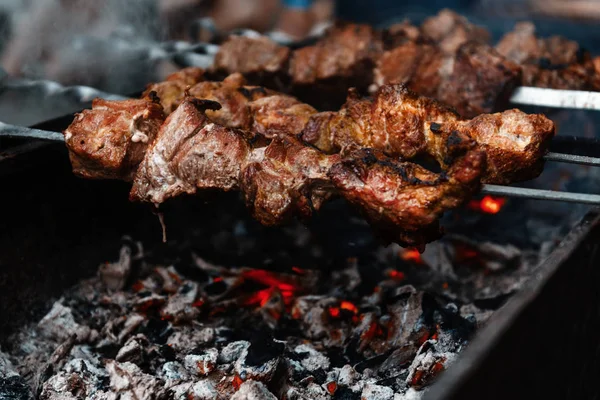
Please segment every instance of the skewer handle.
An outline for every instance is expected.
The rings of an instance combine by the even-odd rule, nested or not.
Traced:
[[[19,138],[38,139],[64,142],[64,138],[62,133],[31,128],[18,126],[13,125],[0,122],[0,137],[15,138]]]

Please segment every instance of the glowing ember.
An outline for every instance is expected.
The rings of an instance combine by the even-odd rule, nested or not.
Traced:
[[[355,314],[359,313],[358,312],[358,310],[356,306],[352,303],[348,301],[342,301],[340,305],[340,309],[347,310]]]
[[[327,383],[326,388],[327,386],[327,392],[328,390],[329,394],[333,396],[337,390],[337,383],[334,381],[330,381],[332,382]]]
[[[234,388],[236,391],[239,390],[240,386],[242,385],[243,381],[240,376],[236,374],[233,379],[232,384]]]
[[[401,281],[405,279],[405,275],[404,272],[395,270],[390,270],[388,273],[389,277],[394,280],[397,281]]]
[[[295,272],[297,274],[302,275],[306,274],[306,270],[295,266],[291,268],[293,272]]]
[[[495,214],[499,212],[506,201],[506,198],[494,197],[488,195],[479,200],[471,200],[469,206],[471,209],[491,214]]]
[[[330,307],[329,310],[329,314],[334,318],[338,318],[340,315],[340,308],[336,307]]]
[[[132,290],[136,292],[139,292],[145,289],[143,282],[138,280],[132,286]]]
[[[245,279],[267,286],[267,288],[258,291],[250,296],[244,303],[247,306],[257,305],[264,306],[275,292],[280,293],[284,303],[286,306],[291,304],[295,294],[298,290],[297,285],[294,284],[290,275],[280,274],[265,270],[257,269],[253,269],[244,272],[242,275]]]
[[[421,257],[421,253],[416,249],[405,249],[399,253],[399,257],[404,260],[418,264],[423,264],[423,261]]]

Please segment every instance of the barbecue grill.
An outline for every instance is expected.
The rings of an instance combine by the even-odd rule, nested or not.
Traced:
[[[95,274],[97,266],[115,258],[124,235],[144,243],[144,247],[162,249],[160,229],[155,216],[148,210],[125,202],[128,189],[124,183],[83,181],[73,177],[63,146],[46,140],[39,145],[14,137],[35,135],[37,131],[4,126],[4,133],[11,129],[7,148],[0,157],[0,175],[13,190],[1,199],[4,211],[9,209],[1,242],[2,286],[2,319],[9,322],[2,326],[1,338],[5,343],[9,335],[33,320],[37,320],[48,312],[51,300],[63,295],[69,287]],[[597,210],[580,211],[575,217],[579,220],[532,272],[529,280],[505,302],[507,296],[497,296],[490,300],[502,305],[478,332],[466,348],[425,394],[427,399],[518,396],[588,398],[597,396],[597,389],[588,384],[599,371],[593,334],[600,323],[600,317],[592,305],[599,303],[596,287],[599,278],[595,266],[599,260],[600,216]],[[310,228],[312,232],[319,232],[330,259],[371,258],[377,248],[361,225],[346,224],[324,219],[315,222]],[[190,215],[209,227],[219,221],[215,214],[235,214],[237,199],[226,196],[206,205],[184,200],[165,212],[171,243],[184,243],[186,237],[193,236]],[[597,166],[600,146],[594,139],[558,137],[552,145],[550,159]],[[161,45],[177,51],[162,53],[186,65],[204,65],[214,52],[212,45],[176,45]],[[517,191],[513,188],[487,187],[489,194],[545,198],[549,195],[561,200],[598,204],[597,195],[586,196],[573,193]],[[44,139],[53,138],[49,133],[65,130],[72,117],[66,116],[33,126]],[[86,101],[97,92],[79,88],[53,93],[60,98],[65,94],[78,97],[73,111],[87,106]],[[275,260],[280,265],[299,263],[303,269],[314,261],[290,250],[291,255]],[[225,255],[214,246],[210,255],[224,263],[239,264],[240,260]],[[264,266],[264,258],[243,258],[244,265]],[[346,220],[346,210],[336,204],[335,219]],[[327,239],[329,235],[340,238],[339,232],[350,232],[348,241]],[[559,221],[568,229],[573,220],[566,218]],[[157,254],[156,259],[169,259],[169,254]],[[289,246],[284,238],[275,245]],[[490,222],[494,216],[484,216],[483,221]],[[264,232],[262,241],[273,237]],[[44,88],[52,83],[40,83]]]

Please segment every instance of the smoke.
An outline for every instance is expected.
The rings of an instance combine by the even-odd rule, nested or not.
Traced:
[[[138,91],[148,82],[159,78],[161,66],[149,56],[151,46],[164,38],[157,0],[3,0],[0,6],[0,13],[7,16],[9,32],[2,46],[1,65],[10,75],[35,79],[51,79],[66,85],[89,85],[108,92],[125,93]]]

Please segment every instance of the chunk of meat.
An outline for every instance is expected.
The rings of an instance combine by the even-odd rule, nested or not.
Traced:
[[[464,119],[442,104],[431,99],[419,96],[402,85],[384,85],[371,99],[361,98],[354,92],[350,92],[347,102],[338,113],[325,112],[313,115],[302,134],[302,139],[329,153],[342,151],[354,147],[367,147],[377,149],[390,156],[408,159],[427,154],[431,156],[444,168],[448,168],[459,157],[476,147],[487,154],[487,168],[482,178],[485,183],[506,183],[531,179],[539,174],[543,165],[543,157],[555,132],[554,124],[542,114],[531,115],[515,110],[494,114],[483,114],[472,119]]]
[[[474,24],[470,22],[464,17],[448,9],[443,9],[436,15],[425,19],[420,28],[422,36],[426,39],[430,40],[438,45],[442,52],[446,54],[454,54],[464,43],[471,42],[482,44],[490,43],[490,34],[485,28]]]
[[[480,176],[485,167],[485,153],[478,151],[469,152],[452,166],[447,174],[437,175],[415,164],[393,161],[377,151],[366,149],[360,149],[351,153],[348,158],[337,164],[328,172],[336,187],[349,202],[358,207],[372,225],[376,226],[383,239],[424,250],[424,243],[440,237],[439,219],[444,212],[461,204],[480,189]]]
[[[184,98],[184,93],[187,88],[196,84],[204,79],[204,70],[196,67],[188,67],[169,75],[164,82],[149,84],[141,98],[150,98],[150,93],[155,92],[158,97],[165,112],[169,114],[174,111]]]
[[[86,178],[131,180],[139,164],[143,159],[147,146],[152,142],[165,118],[162,108],[155,97],[154,100],[147,99],[118,101],[108,101],[101,99],[94,99],[91,110],[86,110],[76,115],[74,121],[64,132],[65,141],[73,168],[74,173]]]

